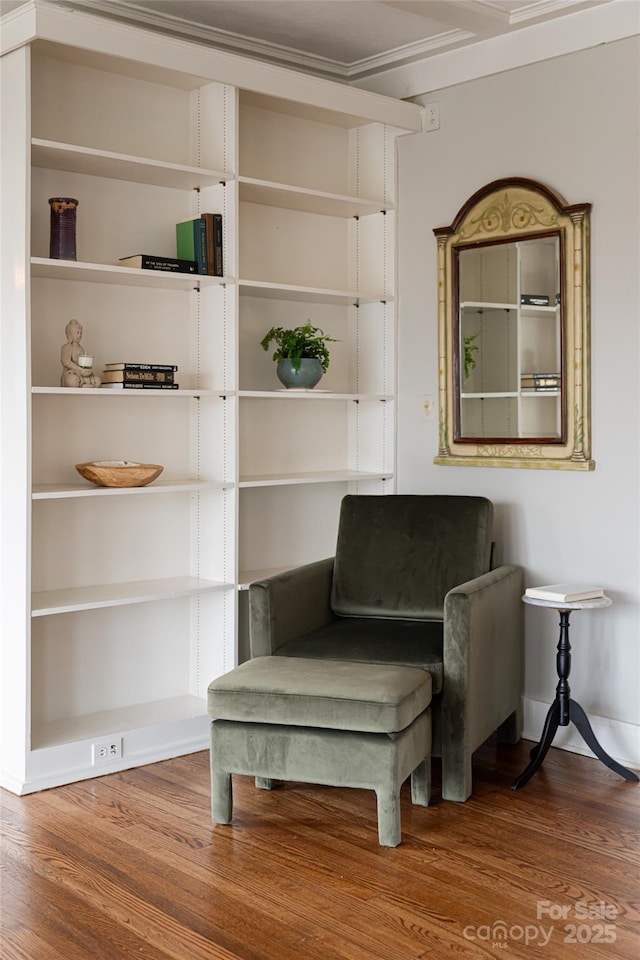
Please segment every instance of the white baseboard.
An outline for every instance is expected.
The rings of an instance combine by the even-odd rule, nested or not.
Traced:
[[[636,770],[640,769],[640,726],[611,719],[588,714],[592,728],[597,739],[605,751],[614,759],[626,767]],[[537,742],[540,738],[550,703],[524,698],[523,738]],[[572,723],[565,727],[559,727],[553,742],[554,747],[587,756],[594,755]]]

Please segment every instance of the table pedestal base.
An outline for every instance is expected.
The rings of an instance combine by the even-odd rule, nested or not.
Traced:
[[[568,703],[569,711],[568,722],[573,722],[579,732],[592,751],[605,765],[628,781],[639,782],[639,777],[632,771],[624,767],[606,753],[596,738],[586,714],[581,706],[570,698]],[[548,711],[540,741],[531,751],[531,761],[525,770],[513,783],[512,789],[517,790],[525,785],[541,765],[552,743],[559,725],[569,725],[560,723],[560,717],[561,709],[560,702],[557,698]]]
[[[570,610],[560,609],[560,637],[557,649],[557,670],[559,681],[556,690],[556,697],[548,711],[540,741],[531,751],[531,761],[524,771],[512,784],[512,789],[517,790],[525,785],[541,765],[552,743],[559,726],[566,726],[572,722],[595,755],[609,768],[628,781],[640,783],[640,778],[632,771],[618,763],[606,753],[596,738],[586,714],[582,707],[570,697],[570,688],[568,682],[571,663],[571,649],[569,641],[569,620]]]

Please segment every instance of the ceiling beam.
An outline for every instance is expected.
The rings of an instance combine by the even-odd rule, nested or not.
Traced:
[[[455,4],[447,0],[400,0],[382,0],[385,4],[394,9],[401,9],[410,14],[443,23],[448,31],[453,27],[476,34],[480,38],[492,36],[504,31],[510,24],[510,14],[508,10],[501,10],[492,4],[486,3],[481,0],[456,0]]]

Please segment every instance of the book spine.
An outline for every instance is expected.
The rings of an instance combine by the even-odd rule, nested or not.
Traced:
[[[124,362],[122,363],[112,363],[104,365],[104,371],[155,371],[174,372],[178,370],[178,366],[174,364],[149,364],[130,362]]]
[[[202,215],[206,225],[207,249],[207,275],[214,276],[214,248],[213,225],[213,214],[205,213]]]
[[[207,238],[206,221],[202,216],[194,220],[194,242],[196,246],[196,259],[198,267],[198,274],[208,275],[207,252]]]
[[[174,383],[174,377],[173,371],[136,371],[126,370],[124,371],[104,371],[102,376],[104,382],[143,383]]]
[[[170,390],[179,388],[178,384],[138,382],[109,382],[101,384],[103,388],[112,389],[125,389],[144,390],[165,389]]]
[[[213,214],[213,275],[217,277],[224,277],[223,258],[223,234],[222,215],[218,214]]]

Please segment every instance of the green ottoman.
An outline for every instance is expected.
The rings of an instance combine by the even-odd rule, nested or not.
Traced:
[[[338,661],[266,656],[250,660],[213,681],[208,688],[208,711],[211,716],[211,766],[212,820],[218,823],[230,823],[232,812],[231,773],[254,775],[257,787],[270,788],[272,780],[288,780],[374,789],[377,797],[379,843],[385,846],[396,846],[401,842],[400,788],[410,774],[413,804],[428,806],[430,788],[431,715],[431,675],[419,668]]]

